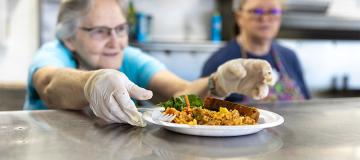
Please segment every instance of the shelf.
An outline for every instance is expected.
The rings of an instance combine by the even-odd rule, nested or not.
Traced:
[[[221,42],[217,43],[209,41],[186,42],[184,42],[186,41],[182,42],[156,42],[136,43],[132,43],[131,45],[142,49],[146,51],[155,51],[174,52],[181,52],[200,53],[211,53],[217,50],[225,44],[225,42]]]
[[[340,17],[328,16],[324,14],[296,14],[288,13],[283,16],[283,21],[279,35],[280,38],[294,38],[317,39],[360,39],[360,19],[356,19],[346,18]]]

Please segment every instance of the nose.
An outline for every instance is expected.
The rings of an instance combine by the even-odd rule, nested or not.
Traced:
[[[272,19],[271,15],[267,14],[264,14],[260,16],[260,21],[264,22],[268,22],[272,20]]]
[[[107,44],[107,46],[111,48],[115,48],[119,41],[119,38],[121,37],[117,36],[117,35],[115,31],[115,30],[112,29],[109,34],[109,40]]]
[[[277,21],[281,19],[281,16],[274,15],[268,14],[264,14],[259,17],[259,21],[264,22],[270,22]]]

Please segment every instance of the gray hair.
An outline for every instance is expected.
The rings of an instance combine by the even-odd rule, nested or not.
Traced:
[[[234,13],[235,12],[242,9],[245,4],[248,0],[233,0],[233,6],[232,4],[233,8]],[[282,5],[283,8],[284,6],[284,0],[280,0],[280,1]]]
[[[73,38],[75,36],[76,30],[76,29],[83,18],[87,15],[91,8],[94,2],[94,0],[62,0],[60,5],[60,9],[57,20],[56,31],[56,37],[61,40],[65,40],[69,38]],[[127,5],[127,1],[125,0],[117,0],[118,3],[124,14],[125,15],[126,15]]]
[[[233,11],[236,11],[242,9],[242,8],[246,2],[246,0],[233,0]]]

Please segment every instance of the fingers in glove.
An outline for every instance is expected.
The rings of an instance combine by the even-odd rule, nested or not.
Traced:
[[[110,115],[109,110],[108,112],[107,107],[97,107],[102,105],[99,104],[100,101],[95,99],[90,99],[90,107],[92,111],[95,116],[99,117],[108,123],[110,123],[119,122],[114,117]],[[89,95],[89,97],[101,97],[96,93],[98,92],[94,92],[90,91],[92,92],[86,92],[90,94],[96,94],[94,95]]]
[[[261,83],[263,84],[258,85],[253,91],[252,96],[253,99],[258,100],[265,98],[268,94],[269,92],[269,88],[267,84]]]
[[[120,109],[119,110],[119,106],[113,95],[114,95],[114,93],[113,91],[110,95],[108,100],[107,101],[106,107],[97,107],[99,111],[96,113],[101,114],[97,116],[100,117],[108,122],[115,123],[122,123],[126,122],[122,117],[126,116],[127,115],[122,115],[122,113]]]
[[[260,65],[261,67],[261,73],[264,79],[263,82],[265,84],[273,86],[275,83],[275,78],[273,76],[272,68],[270,64],[266,61],[262,61]]]
[[[123,82],[130,96],[138,100],[147,100],[152,98],[153,94],[153,92],[149,90],[147,90],[138,86],[132,82],[124,75],[122,77],[123,81],[124,80]]]
[[[133,97],[138,100],[147,100],[152,98],[153,94],[153,92],[149,90],[147,90],[138,86],[135,84],[134,84],[130,86],[128,91],[131,97]]]
[[[119,107],[113,108],[112,108],[117,115],[125,121],[132,125],[140,126],[144,126],[145,124],[142,118],[142,114],[139,112],[138,112],[136,107],[134,103],[130,98],[129,94],[125,91],[117,91],[119,92],[115,92],[113,96],[114,96],[115,101],[118,103]]]
[[[106,122],[107,124],[114,123],[120,123],[117,118],[116,118],[112,115],[111,115],[110,111],[106,110],[106,107],[97,107],[89,106],[92,108],[93,112],[95,115],[95,116],[100,118]]]
[[[228,72],[225,71],[225,75],[223,76],[236,76],[233,78],[240,79],[241,79],[245,77],[247,73],[246,70],[240,62],[234,61],[234,63],[230,63],[229,66],[228,70],[227,70]]]
[[[107,111],[106,112],[110,115],[109,118],[114,119],[115,119],[115,122],[120,123],[128,123],[134,125],[132,121],[130,121],[130,119],[127,114],[123,111],[122,106],[120,106],[118,102],[115,97],[116,97],[113,93],[109,101],[108,107],[106,107]]]

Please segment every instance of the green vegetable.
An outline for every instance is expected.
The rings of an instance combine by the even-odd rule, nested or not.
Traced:
[[[201,121],[203,117],[203,115],[202,115],[200,110],[196,109],[194,109],[192,113],[192,117],[198,121]]]
[[[169,99],[168,101],[159,103],[158,105],[165,108],[165,109],[171,107],[172,107],[180,111],[182,111],[186,106],[185,95],[183,95],[178,97]],[[188,98],[190,103],[190,107],[201,107],[203,106],[203,102],[201,98],[199,96],[195,95],[188,95]]]

